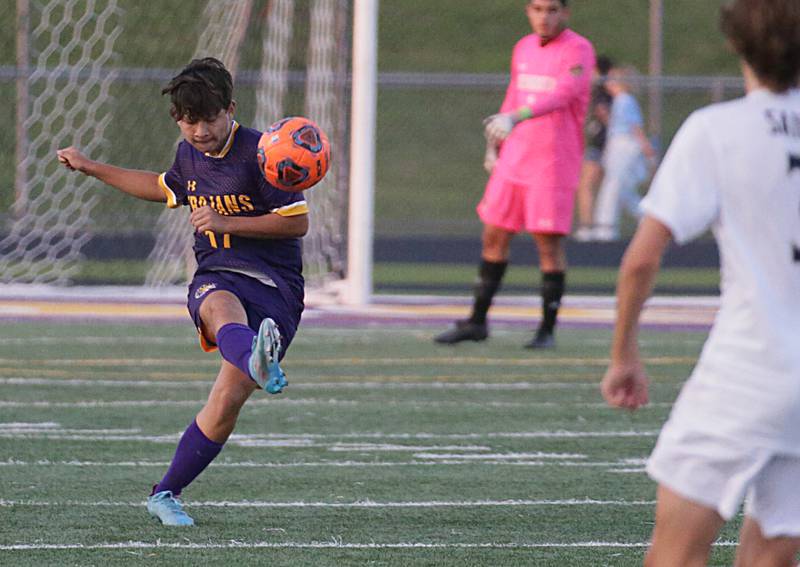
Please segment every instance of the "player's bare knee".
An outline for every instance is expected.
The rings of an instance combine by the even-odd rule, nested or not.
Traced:
[[[234,383],[227,383],[215,387],[209,397],[209,403],[218,408],[219,413],[238,413],[251,393],[252,389],[247,388],[243,385]]]
[[[206,330],[211,332],[215,335],[221,326],[230,322],[239,321],[244,317],[246,321],[246,315],[239,299],[231,292],[224,290],[221,290],[210,293],[200,306],[200,317],[204,324]]]
[[[501,240],[491,236],[485,236],[483,240],[482,253],[482,258],[491,261],[504,261],[508,256],[509,245]]]

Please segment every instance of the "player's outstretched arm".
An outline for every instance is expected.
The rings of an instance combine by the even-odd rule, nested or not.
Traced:
[[[663,253],[672,238],[671,233],[665,225],[651,216],[645,216],[624,255],[620,269],[617,287],[617,315],[611,351],[611,362],[601,384],[602,395],[610,406],[635,409],[648,402],[648,380],[639,355],[638,342],[639,319],[645,302],[650,294],[658,272]]]
[[[274,213],[264,215],[248,217],[242,216],[229,216],[221,215],[209,206],[203,206],[192,211],[189,220],[198,232],[212,231],[218,233],[224,233],[251,238],[295,238],[304,236],[308,229],[308,214],[303,214],[288,216],[284,216]]]
[[[122,168],[89,159],[81,151],[74,147],[68,147],[56,151],[59,162],[69,169],[93,177],[126,193],[144,200],[160,202],[166,202],[166,197],[158,182],[158,174],[154,172]]]

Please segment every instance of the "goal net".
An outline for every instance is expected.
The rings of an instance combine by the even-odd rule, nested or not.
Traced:
[[[16,124],[8,147],[16,147],[17,163],[0,170],[6,188],[0,239],[0,280],[6,283],[68,285],[103,283],[137,284],[155,288],[184,284],[193,270],[192,231],[185,208],[171,210],[125,196],[88,177],[67,171],[56,162],[55,149],[72,145],[78,147],[90,158],[132,168],[164,172],[170,166],[178,136],[168,112],[168,101],[159,94],[162,86],[192,58],[210,56],[223,60],[234,76],[238,122],[261,130],[285,115],[305,115],[321,125],[332,141],[334,160],[324,183],[306,194],[312,216],[311,231],[304,240],[305,273],[311,287],[325,286],[344,277],[349,111],[348,88],[351,0],[197,0],[197,10],[187,10],[183,0],[163,0],[156,4],[125,0],[17,0],[16,63],[12,80],[0,82],[9,99],[16,100]]]
[[[100,183],[86,177],[71,175],[55,161],[55,149],[75,144],[97,159],[107,159],[107,131],[114,108],[110,88],[117,76],[112,64],[121,30],[119,5],[116,0],[82,3],[63,1],[53,1],[43,4],[39,11],[31,12],[31,5],[20,3],[18,21],[18,75],[16,83],[17,122],[16,127],[16,162],[12,179],[5,179],[13,197],[7,212],[6,233],[0,244],[0,278],[4,283],[13,282],[67,284],[79,269],[80,251],[90,238],[91,211],[97,203],[96,191]]]

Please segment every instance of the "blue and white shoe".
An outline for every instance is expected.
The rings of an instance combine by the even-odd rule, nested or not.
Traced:
[[[166,490],[154,494],[149,497],[147,501],[147,509],[150,514],[160,520],[163,525],[170,526],[190,526],[194,525],[194,520],[184,512],[181,502],[173,495],[172,491]]]
[[[285,375],[279,365],[278,361],[282,346],[280,332],[275,322],[270,318],[265,318],[261,323],[257,334],[253,340],[252,351],[248,365],[251,378],[262,388],[270,394],[280,393],[284,387],[288,385]]]

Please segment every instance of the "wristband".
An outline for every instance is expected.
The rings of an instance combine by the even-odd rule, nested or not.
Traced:
[[[518,122],[529,119],[533,117],[533,113],[531,108],[527,106],[521,106],[516,112],[515,119],[515,123]]]

